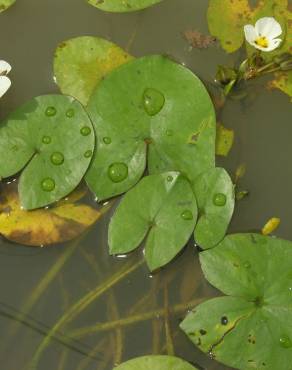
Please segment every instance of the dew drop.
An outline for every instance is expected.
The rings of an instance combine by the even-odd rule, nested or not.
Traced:
[[[108,175],[111,180],[116,183],[120,182],[126,179],[128,175],[128,166],[124,163],[118,162],[110,165],[108,169]]]
[[[280,336],[279,342],[280,340],[280,345],[284,348],[290,348],[292,347],[292,343],[289,337],[285,335],[284,334],[281,338]]]
[[[104,143],[108,145],[108,143],[109,145],[112,141],[110,137],[104,137],[103,140]]]
[[[165,98],[163,94],[157,90],[152,88],[148,88],[144,90],[143,98],[143,102],[144,108],[146,112],[148,115],[153,116],[159,113],[162,109],[165,103]]]
[[[46,116],[51,117],[56,115],[57,111],[55,107],[51,106],[49,108],[48,106],[45,112]]]
[[[49,136],[43,136],[42,141],[42,143],[47,144],[51,143],[51,137]]]
[[[93,152],[91,151],[93,150],[88,150],[84,153],[84,157],[87,158],[93,157],[92,156]]]
[[[187,220],[191,220],[193,219],[193,215],[191,211],[190,210],[186,210],[182,212],[181,215],[182,219]]]
[[[58,152],[54,152],[51,156],[51,162],[55,165],[61,165],[64,161],[64,157],[62,153]]]
[[[72,109],[68,109],[66,113],[66,115],[69,119],[70,118],[74,117],[75,113],[74,109],[70,108]]]
[[[221,319],[221,324],[223,325],[227,325],[228,323],[228,318],[225,316],[224,315]]]
[[[46,191],[47,192],[53,191],[55,187],[55,181],[51,178],[44,178],[46,179],[42,180],[41,184],[42,190]]]
[[[219,206],[224,206],[226,203],[227,199],[225,194],[221,193],[218,193],[214,195],[213,200],[214,205]]]
[[[81,128],[80,131],[81,135],[84,136],[88,136],[91,132],[91,128],[89,126],[85,126]]]

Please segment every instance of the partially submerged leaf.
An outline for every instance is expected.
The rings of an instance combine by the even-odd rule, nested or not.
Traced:
[[[120,67],[108,75],[98,86],[91,98],[88,107],[89,113],[95,127],[98,140],[96,152],[86,178],[87,183],[100,201],[125,192],[139,180],[144,172],[146,164],[146,157],[148,153],[148,168],[150,173],[159,173],[172,170],[182,172],[191,182],[201,173],[215,165],[215,140],[216,130],[214,109],[210,98],[205,88],[201,82],[192,72],[162,56],[150,56],[132,61]]]
[[[234,139],[234,130],[225,128],[221,123],[217,124],[216,145],[216,155],[224,156],[228,155],[233,145]]]
[[[193,342],[203,351],[219,361],[233,368],[244,370],[251,369],[263,370],[290,369],[292,358],[292,313],[291,302],[292,280],[291,268],[292,262],[292,242],[255,234],[239,234],[227,236],[216,248],[200,253],[200,260],[206,279],[219,290],[230,296],[212,299],[196,307],[186,318],[182,323],[181,327]]]
[[[16,0],[0,0],[0,13],[4,11],[8,8],[15,3]]]
[[[224,237],[234,211],[234,205],[235,201],[234,196],[234,186],[227,172],[222,168],[215,168],[200,175],[194,185],[194,191],[196,196],[199,212],[199,218],[194,232],[196,244],[198,244],[201,248],[206,249],[216,246]]]
[[[196,368],[187,362],[179,358],[171,356],[158,356],[150,355],[136,358],[128,361],[114,368],[113,370],[196,370]]]
[[[116,68],[132,59],[130,55],[114,44],[104,39],[90,36],[77,37],[63,42],[56,49],[54,61],[54,71],[56,82],[63,94],[67,94],[72,96],[79,100],[82,104],[86,105],[91,95],[95,88],[105,75]]]
[[[22,245],[37,246],[41,246],[64,242],[72,239],[78,236],[94,223],[96,222],[101,215],[101,212],[84,204],[74,203],[67,200],[56,204],[56,206],[46,209],[26,211],[21,208],[16,186],[14,185],[6,185],[2,184],[0,198],[0,233],[7,239]],[[72,194],[70,198],[75,199],[80,197],[80,190],[77,194]]]
[[[163,0],[87,0],[88,3],[102,10],[110,12],[130,12],[146,8],[158,3],[162,1]]]
[[[52,203],[64,197],[75,189],[83,177],[89,165],[94,149],[95,142],[94,131],[89,118],[79,102],[70,97],[59,95],[49,95],[37,97],[25,104],[12,113],[0,126],[0,177],[4,178],[14,175],[23,169],[20,179],[19,189],[21,204],[26,209],[32,209],[42,207]]]
[[[111,220],[109,227],[109,245],[111,254],[122,254],[130,252],[137,248],[147,235],[145,250],[145,257],[150,270],[154,270],[166,264],[174,258],[187,243],[192,233],[197,217],[197,209],[195,197],[188,181],[178,173],[174,172],[169,172],[158,175],[153,175],[145,177],[132,189],[125,195]]]

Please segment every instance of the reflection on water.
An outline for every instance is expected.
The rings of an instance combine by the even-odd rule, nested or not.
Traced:
[[[136,356],[151,353],[174,353],[205,369],[228,369],[210,360],[192,345],[178,328],[178,324],[190,307],[206,298],[218,294],[203,278],[199,265],[197,252],[192,242],[176,261],[159,273],[150,277],[140,251],[126,258],[111,258],[107,252],[107,228],[110,211],[89,233],[68,244],[39,249],[25,248],[0,240],[0,325],[2,337],[0,345],[1,368],[8,370],[24,369],[35,354],[40,364],[35,368],[45,370],[112,370],[113,364]],[[191,50],[181,34],[188,29],[197,29],[204,34],[208,33],[205,15],[207,6],[207,0],[166,0],[157,6],[138,13],[120,15],[103,13],[86,4],[85,0],[20,1],[1,16],[0,30],[1,44],[1,56],[12,64],[13,87],[0,102],[1,118],[20,104],[34,96],[59,91],[53,82],[52,59],[54,50],[58,43],[73,36],[94,35],[104,37],[120,45],[136,56],[157,53],[168,54],[194,71],[209,87],[218,64],[232,64],[237,56],[228,56],[216,45],[204,50]],[[229,100],[217,117],[225,126],[235,129],[236,142],[228,158],[217,162],[233,172],[240,163],[246,163],[247,171],[239,186],[250,191],[250,196],[238,204],[230,231],[247,231],[261,228],[269,217],[278,216],[283,220],[276,234],[292,240],[290,224],[292,209],[287,201],[291,196],[292,170],[290,162],[292,151],[290,140],[292,132],[290,100],[278,92],[269,92],[264,89],[264,80],[252,86],[251,95],[243,100]]]

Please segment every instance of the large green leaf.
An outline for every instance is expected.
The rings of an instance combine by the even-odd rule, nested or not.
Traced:
[[[194,191],[196,196],[199,212],[199,219],[195,229],[195,241],[201,248],[206,249],[216,246],[224,237],[232,216],[234,209],[234,205],[235,201],[234,196],[234,186],[230,177],[226,171],[222,168],[215,168],[200,175],[194,185]]]
[[[178,173],[174,172],[168,172],[158,175],[152,175],[144,178],[132,189],[125,195],[111,220],[109,227],[109,245],[111,254],[122,254],[130,252],[137,248],[146,237],[145,256],[148,266],[152,271],[170,262],[186,244],[190,237],[194,227],[197,217],[197,209],[195,197],[188,181]]]
[[[56,50],[54,61],[54,71],[56,82],[60,88],[63,94],[67,94],[73,96],[85,105],[86,105],[92,93],[97,85],[105,75],[122,64],[133,58],[123,50],[114,44],[104,39],[90,36],[84,36],[75,38],[62,42]]]
[[[5,120],[0,127],[0,177],[5,178],[13,175],[24,169],[20,177],[19,189],[21,204],[25,209],[32,209],[44,206],[60,199],[70,193],[77,186],[87,170],[93,153],[95,143],[94,132],[89,118],[79,102],[70,97],[58,95],[39,96],[20,107]]]
[[[129,12],[138,10],[146,8],[158,3],[162,1],[163,0],[87,0],[88,3],[102,10],[110,12]]]
[[[4,11],[8,8],[15,3],[16,0],[0,0],[0,13]]]
[[[196,370],[196,368],[187,362],[179,358],[171,356],[142,356],[144,357],[139,357],[126,362],[114,368],[113,370]]]
[[[103,80],[93,94],[88,106],[89,113],[93,121],[98,139],[97,150],[90,169],[86,177],[87,183],[101,201],[126,191],[138,181],[144,172],[146,164],[146,156],[148,152],[148,168],[150,173],[159,173],[172,170],[181,172],[192,182],[201,172],[214,167],[216,129],[214,109],[208,93],[201,82],[192,72],[162,56],[150,56],[132,61],[116,69]]]
[[[181,327],[189,337],[200,349],[226,365],[242,370],[253,369],[262,370],[291,369],[292,355],[292,306],[291,302],[292,286],[292,242],[256,234],[236,234],[228,236],[215,248],[204,252],[200,254],[200,260],[206,279],[213,285],[229,296],[212,299],[196,307],[186,318],[182,323]]]

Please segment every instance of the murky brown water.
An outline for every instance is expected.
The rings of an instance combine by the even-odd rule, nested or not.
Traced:
[[[29,369],[28,365],[34,353],[52,326],[83,297],[87,297],[84,304],[52,338],[42,352],[36,370],[111,370],[114,363],[140,355],[152,353],[167,353],[165,327],[168,321],[176,355],[181,356],[207,370],[215,369],[222,370],[227,368],[212,361],[194,347],[178,329],[178,324],[185,314],[190,301],[199,301],[218,294],[203,278],[199,265],[196,250],[190,245],[185,252],[163,271],[151,277],[145,265],[135,266],[141,259],[141,251],[124,259],[110,258],[107,252],[107,228],[110,212],[86,235],[69,244],[48,248],[37,249],[18,246],[2,240],[0,246],[0,357],[1,369],[10,370]],[[152,8],[141,12],[129,14],[106,14],[90,6],[83,0],[18,0],[16,5],[0,16],[1,57],[11,63],[14,69],[11,75],[13,86],[9,92],[0,102],[0,114],[1,118],[20,104],[34,96],[59,91],[53,82],[52,61],[54,50],[59,42],[75,36],[94,35],[106,38],[129,50],[135,56],[157,53],[167,53],[180,62],[184,63],[208,84],[212,81],[217,64],[230,64],[239,57],[226,55],[217,45],[205,50],[190,50],[181,34],[185,29],[194,28],[204,33],[208,33],[205,14],[208,0],[167,0]],[[279,92],[269,92],[264,89],[264,81],[260,81],[252,88],[253,94],[249,99],[238,101],[228,101],[219,117],[225,126],[233,128],[236,133],[236,143],[228,158],[217,162],[233,172],[240,163],[246,163],[247,173],[240,183],[241,188],[250,190],[250,197],[238,203],[230,232],[257,230],[272,216],[279,216],[282,221],[276,235],[292,240],[292,208],[289,203],[292,196],[292,168],[289,161],[292,156],[292,113],[289,99]],[[99,327],[94,333],[79,336],[73,341],[71,333],[76,329],[95,326],[99,323],[111,323]],[[104,282],[108,282],[111,288],[99,296],[98,289]],[[121,319],[120,326],[110,324]],[[124,274],[124,279],[119,281],[118,274]],[[87,295],[92,290],[97,298]],[[20,314],[24,309],[27,313],[25,317]]]

